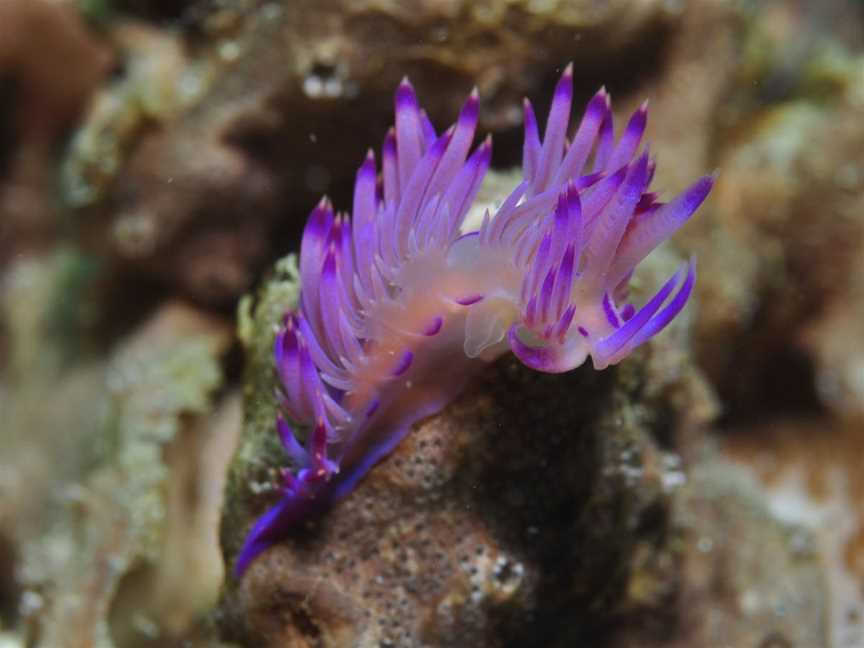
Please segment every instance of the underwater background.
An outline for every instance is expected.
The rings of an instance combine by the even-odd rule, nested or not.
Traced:
[[[524,648],[864,648],[864,4],[856,0],[44,0],[0,0],[0,648],[230,648]],[[667,202],[704,174],[717,173],[714,188],[695,216],[636,271],[631,287],[640,305],[692,254],[699,274],[688,305],[669,327],[618,365],[599,371],[587,365],[560,375],[533,372],[508,353],[476,374],[445,409],[426,418],[335,507],[270,547],[241,578],[230,573],[251,523],[277,499],[286,458],[273,421],[280,402],[272,352],[275,333],[298,298],[296,259],[306,218],[325,193],[340,212],[351,208],[354,177],[370,147],[378,150],[393,119],[393,93],[406,75],[438,130],[453,122],[474,86],[480,97],[478,136],[494,138],[493,163],[472,209],[475,218],[499,205],[521,178],[523,96],[545,117],[558,79],[572,61],[574,121],[602,85],[609,92],[618,125],[647,99],[651,112],[645,137],[658,161],[652,188]],[[441,382],[461,380],[442,363]]]

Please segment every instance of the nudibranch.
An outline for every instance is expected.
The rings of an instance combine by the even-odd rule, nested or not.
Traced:
[[[241,575],[253,559],[299,523],[346,495],[377,462],[394,449],[415,422],[442,409],[484,364],[511,350],[524,365],[541,372],[565,372],[581,365],[589,356],[598,370],[618,362],[665,327],[686,305],[695,281],[694,261],[685,264],[639,309],[627,301],[629,279],[638,263],[689,219],[710,192],[714,177],[704,176],[667,204],[649,189],[656,163],[640,144],[646,127],[647,105],[639,107],[616,138],[608,93],[602,88],[590,101],[572,139],[567,139],[572,99],[572,67],[567,67],[556,87],[542,140],[531,103],[524,101],[523,179],[492,215],[487,211],[479,227],[464,232],[463,222],[490,164],[492,146],[489,137],[472,150],[479,108],[476,89],[468,98],[453,126],[439,134],[420,106],[410,82],[403,80],[395,95],[395,124],[383,141],[380,173],[371,150],[357,172],[351,216],[336,212],[325,197],[311,213],[302,238],[299,263],[300,293],[296,310],[287,314],[274,342],[275,367],[281,384],[276,428],[291,467],[283,471],[281,499],[255,522],[237,559],[234,573]]]

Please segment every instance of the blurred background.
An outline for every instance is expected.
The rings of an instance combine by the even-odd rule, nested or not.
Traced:
[[[0,647],[276,647],[517,646],[809,648],[864,648],[864,4],[856,0],[112,0],[0,0]],[[481,132],[494,134],[494,168],[481,200],[499,201],[521,159],[521,100],[527,95],[544,115],[556,78],[573,61],[577,110],[604,84],[619,120],[649,98],[649,141],[659,160],[655,189],[668,199],[703,173],[720,172],[712,196],[655,265],[696,253],[700,279],[685,321],[631,361],[596,378],[588,367],[566,377],[526,377],[506,359],[463,399],[426,426],[393,460],[432,466],[434,477],[457,465],[469,477],[430,479],[404,516],[372,511],[362,520],[371,533],[353,541],[325,535],[314,551],[300,540],[247,584],[224,579],[245,524],[262,510],[280,456],[262,464],[259,440],[272,419],[269,349],[273,325],[290,302],[290,271],[276,261],[297,250],[305,217],[323,193],[348,210],[354,174],[369,146],[378,148],[392,119],[392,92],[406,74],[438,128],[451,123],[472,86],[481,92]],[[540,413],[573,399],[575,409],[559,420],[521,418],[506,403],[524,398]],[[461,440],[453,458],[426,456],[438,433]],[[402,481],[373,481],[359,497],[387,501]],[[514,447],[487,452],[508,424]],[[459,515],[437,503],[441,494],[464,504]],[[505,504],[482,498],[506,482]],[[537,457],[537,463],[505,471],[520,456]],[[536,465],[553,466],[537,481]]]

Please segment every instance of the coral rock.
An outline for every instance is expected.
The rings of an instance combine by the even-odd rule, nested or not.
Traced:
[[[671,393],[699,393],[684,386],[693,378],[687,373],[666,381],[667,388],[647,397],[645,384],[665,382],[638,360],[601,374],[588,368],[557,376],[532,373],[506,357],[486,370],[478,382],[443,412],[425,420],[347,496],[325,514],[302,525],[284,541],[260,555],[240,581],[230,582],[223,607],[225,637],[249,646],[336,646],[565,645],[580,638],[602,636],[604,624],[617,614],[663,604],[674,585],[674,573],[659,567],[653,596],[637,588],[627,594],[629,577],[647,551],[669,555],[663,545],[671,499],[682,478],[680,457],[658,445],[656,438],[674,439],[682,410],[705,411],[697,396],[683,400],[679,411],[670,402]],[[252,520],[275,495],[282,458],[272,424],[275,405],[270,352],[275,324],[286,301],[297,297],[289,265],[281,265],[282,272],[266,284],[241,328],[249,353],[245,432],[232,468],[222,528],[223,547],[232,561]],[[604,604],[610,615],[599,618],[590,611]],[[558,621],[562,614],[573,620],[564,627]]]

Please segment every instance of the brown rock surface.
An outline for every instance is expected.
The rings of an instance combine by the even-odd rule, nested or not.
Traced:
[[[562,645],[603,635],[603,626],[619,615],[663,606],[674,590],[674,559],[665,543],[669,498],[682,474],[679,456],[658,447],[651,434],[672,435],[671,419],[659,420],[652,406],[634,405],[634,397],[645,388],[638,367],[600,375],[587,368],[561,378],[532,374],[508,358],[489,370],[483,380],[442,414],[425,421],[349,495],[320,520],[264,554],[229,593],[226,611],[228,637],[249,646],[519,646]],[[236,510],[239,501],[252,501],[255,484],[267,484],[267,471],[242,463],[235,471],[229,517],[223,524],[223,537],[231,555],[250,519]],[[631,597],[626,588],[641,555],[650,555],[652,594]]]
[[[781,607],[801,621],[783,629],[785,638],[811,646],[826,636],[822,620],[826,604],[814,555],[798,556],[788,528],[769,516],[757,490],[706,447],[703,429],[715,412],[715,402],[700,377],[688,364],[685,317],[648,348],[613,370],[595,373],[589,366],[559,377],[532,373],[510,357],[491,365],[475,385],[441,413],[424,421],[340,503],[261,555],[239,582],[228,582],[223,607],[224,636],[247,647],[305,646],[336,647],[649,645],[712,646],[774,639]],[[296,295],[288,261],[265,287],[240,328],[249,355],[245,432],[232,468],[222,528],[223,545],[230,564],[252,519],[279,495],[274,489],[283,460],[273,428],[272,324]],[[641,280],[649,284],[675,261],[661,254],[651,259]],[[737,543],[726,543],[724,531],[733,528]],[[704,551],[705,537],[717,544],[713,553]]]

